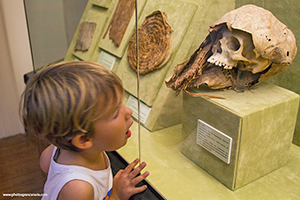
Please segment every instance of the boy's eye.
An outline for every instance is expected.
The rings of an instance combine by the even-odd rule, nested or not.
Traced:
[[[119,107],[115,112],[114,119],[118,117],[119,111]]]

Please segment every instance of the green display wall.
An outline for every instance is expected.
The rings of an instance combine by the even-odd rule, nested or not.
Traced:
[[[300,8],[300,1],[296,0],[284,0],[286,1],[278,0],[272,0],[274,1],[266,0],[236,0],[236,8],[246,4],[254,4],[258,6],[262,7],[270,11],[283,23],[293,32],[296,38],[298,51],[295,59],[291,65],[282,73],[266,81],[275,84],[300,94],[300,45],[299,40],[300,42],[300,26],[299,28],[300,20],[300,14],[299,16]],[[296,145],[300,146],[300,115],[298,111],[298,117],[295,130],[293,141]]]

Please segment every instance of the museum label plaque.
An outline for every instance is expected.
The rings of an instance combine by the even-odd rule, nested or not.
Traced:
[[[199,119],[198,118],[197,133],[197,144],[199,145],[217,157],[223,161],[228,164],[230,163],[230,159],[232,142],[232,138],[226,135],[225,134],[206,123]]]
[[[110,54],[103,51],[101,51],[97,61],[99,63],[111,70],[112,70],[113,67],[116,60],[116,57]]]
[[[132,111],[132,116],[136,119],[138,119],[138,101],[134,96],[130,95],[128,100],[126,104],[126,107],[130,108]],[[140,122],[144,124],[145,124],[150,113],[151,109],[151,108],[142,102],[140,102]]]

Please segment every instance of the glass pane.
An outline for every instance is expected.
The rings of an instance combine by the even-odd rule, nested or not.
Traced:
[[[41,1],[31,0],[24,0],[25,9],[27,18],[28,28],[34,68],[34,71],[48,64],[64,59],[70,43],[76,30],[78,24],[87,2],[87,0],[45,0]]]

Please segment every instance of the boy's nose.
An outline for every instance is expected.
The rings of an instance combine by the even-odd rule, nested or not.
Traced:
[[[132,113],[132,111],[129,107],[128,109],[131,117]]]
[[[132,110],[129,108],[125,106],[127,115],[125,115],[129,117],[127,118],[130,118],[132,114]]]

